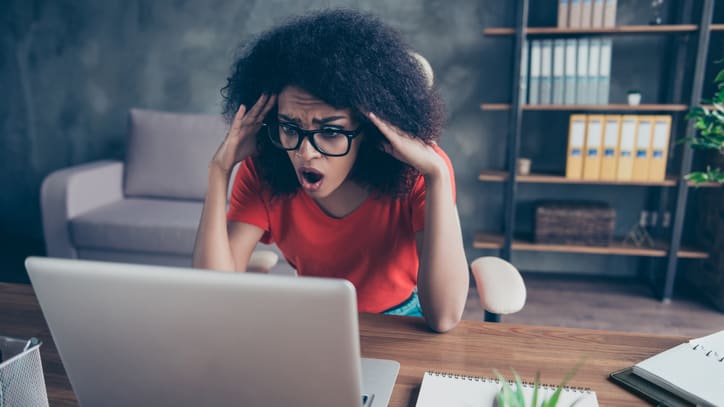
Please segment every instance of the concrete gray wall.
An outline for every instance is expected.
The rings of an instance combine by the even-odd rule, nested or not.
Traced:
[[[0,195],[0,225],[3,243],[0,252],[5,280],[26,254],[43,254],[38,198],[41,179],[53,170],[103,158],[118,158],[124,156],[127,110],[133,106],[181,112],[219,112],[219,90],[224,84],[234,52],[239,43],[289,16],[324,7],[353,7],[376,13],[402,32],[411,44],[431,61],[450,116],[441,144],[455,163],[461,219],[469,258],[494,253],[470,248],[475,230],[502,230],[502,187],[497,184],[480,184],[476,179],[479,170],[504,167],[507,116],[503,113],[482,113],[478,107],[481,102],[509,102],[511,71],[511,40],[481,36],[481,28],[513,24],[515,2],[499,0],[397,0],[299,0],[175,1],[5,0],[1,13],[0,97],[0,182],[5,192]],[[616,38],[611,101],[622,101],[627,88],[642,88],[645,102],[659,99],[663,41],[661,37]],[[645,188],[621,188],[526,186],[520,188],[521,200],[563,196],[612,200],[620,215],[616,231],[623,234],[636,219],[645,199]],[[552,163],[563,169],[566,138],[566,114],[531,114],[527,118],[524,153],[534,159],[533,168]],[[613,257],[520,253],[513,259],[522,269],[631,274],[638,261]],[[619,0],[619,23],[646,23],[649,16],[648,1]],[[543,25],[555,24],[545,6],[555,7],[555,0],[533,1],[532,22]],[[549,126],[550,119],[562,123],[558,128]]]

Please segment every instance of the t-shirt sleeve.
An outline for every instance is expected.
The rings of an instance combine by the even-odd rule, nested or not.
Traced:
[[[417,180],[410,195],[412,210],[412,222],[414,232],[418,232],[424,229],[425,205],[425,188],[424,179],[421,175]],[[439,146],[435,145],[433,148],[444,160],[448,168],[451,181],[453,203],[456,199],[456,189],[454,171],[451,161],[447,155]]]
[[[227,221],[240,222],[257,226],[265,231],[261,241],[267,244],[270,239],[269,235],[270,225],[268,208],[263,198],[265,188],[255,168],[251,158],[247,158],[240,165],[235,178],[232,188],[229,209],[227,213]]]

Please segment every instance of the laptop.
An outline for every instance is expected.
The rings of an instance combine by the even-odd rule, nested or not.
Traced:
[[[194,269],[37,257],[29,257],[25,264],[39,302],[73,389],[82,406],[119,406],[142,405],[167,406],[387,406],[399,369],[397,361],[361,358],[355,288],[347,280],[304,277],[300,278],[249,273],[228,273]]]

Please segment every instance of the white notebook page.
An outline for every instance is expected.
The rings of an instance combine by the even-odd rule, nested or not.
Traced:
[[[473,407],[492,406],[498,392],[502,386],[496,379],[459,376],[437,373],[426,372],[423,377],[421,388],[417,401],[416,407]],[[568,388],[561,392],[558,405],[567,406],[580,399],[575,407],[598,407],[598,402],[594,391]],[[546,386],[539,389],[538,397],[539,403],[550,396],[556,389],[551,386]],[[531,386],[526,386],[525,400],[529,403],[532,399],[533,390]]]
[[[688,400],[704,406],[724,406],[724,330],[716,333],[684,343],[653,356],[637,364],[632,368],[635,374],[672,392]]]

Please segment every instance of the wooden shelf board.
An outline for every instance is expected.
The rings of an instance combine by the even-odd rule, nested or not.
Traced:
[[[688,181],[687,183],[689,187],[708,188],[719,188],[723,186],[717,182],[706,182],[698,185],[694,182],[692,181]]]
[[[498,110],[510,110],[511,108],[511,104],[503,103],[484,103],[480,105],[481,110],[493,111]]]
[[[514,250],[525,251],[550,252],[589,254],[635,256],[648,257],[667,257],[667,247],[665,243],[657,242],[654,248],[644,248],[622,243],[619,237],[609,246],[590,246],[558,244],[541,244],[532,242],[527,240],[515,239],[512,246]],[[483,249],[501,249],[504,243],[502,235],[477,233],[473,245],[474,248]],[[701,251],[686,248],[682,248],[677,255],[680,258],[704,259],[708,258],[708,253]]]
[[[547,27],[527,27],[525,32],[529,35],[560,35],[583,34],[605,34],[609,35],[624,34],[669,34],[695,32],[699,29],[698,25],[688,24],[678,24],[676,25],[633,25],[613,27],[587,28],[569,28]],[[489,36],[511,36],[515,34],[515,29],[507,27],[492,27],[483,29],[483,34]],[[719,23],[711,26],[711,30],[718,30]]]
[[[724,31],[724,24],[713,24],[711,25],[710,26],[710,31]]]
[[[593,180],[570,179],[561,175],[539,174],[531,174],[527,175],[518,175],[516,178],[519,183],[563,184],[580,184],[603,185],[630,186],[676,186],[676,177],[667,177],[666,181],[650,182],[636,182],[632,181],[628,182]],[[479,181],[496,182],[505,182],[508,178],[508,173],[504,171],[482,171],[478,178]]]
[[[518,175],[516,178],[518,183],[549,184],[566,184],[589,185],[631,186],[658,186],[673,187],[677,185],[677,178],[673,176],[669,176],[663,181],[615,181],[593,180],[569,179],[562,175],[540,174],[531,174],[527,175]],[[484,182],[504,182],[508,180],[508,172],[504,171],[489,170],[479,172],[478,180]],[[715,182],[708,182],[697,186],[699,187],[710,188],[717,188],[722,186]],[[691,187],[696,187],[695,182],[689,181],[687,184]]]
[[[492,27],[490,28],[486,28],[482,30],[483,35],[494,36],[503,36],[514,35],[515,33],[515,29],[513,28],[501,27]]]
[[[488,171],[483,171],[479,174],[478,179],[479,181],[490,182],[505,182],[508,178],[508,172],[504,171],[486,170]]]
[[[689,110],[689,106],[681,104],[644,104],[636,106],[632,106],[627,104],[586,105],[577,105],[573,104],[565,105],[543,104],[537,105],[530,105],[526,104],[521,106],[521,110],[538,111],[629,111],[680,112]],[[484,103],[480,105],[480,109],[484,111],[502,111],[511,109],[511,104],[503,103]]]

